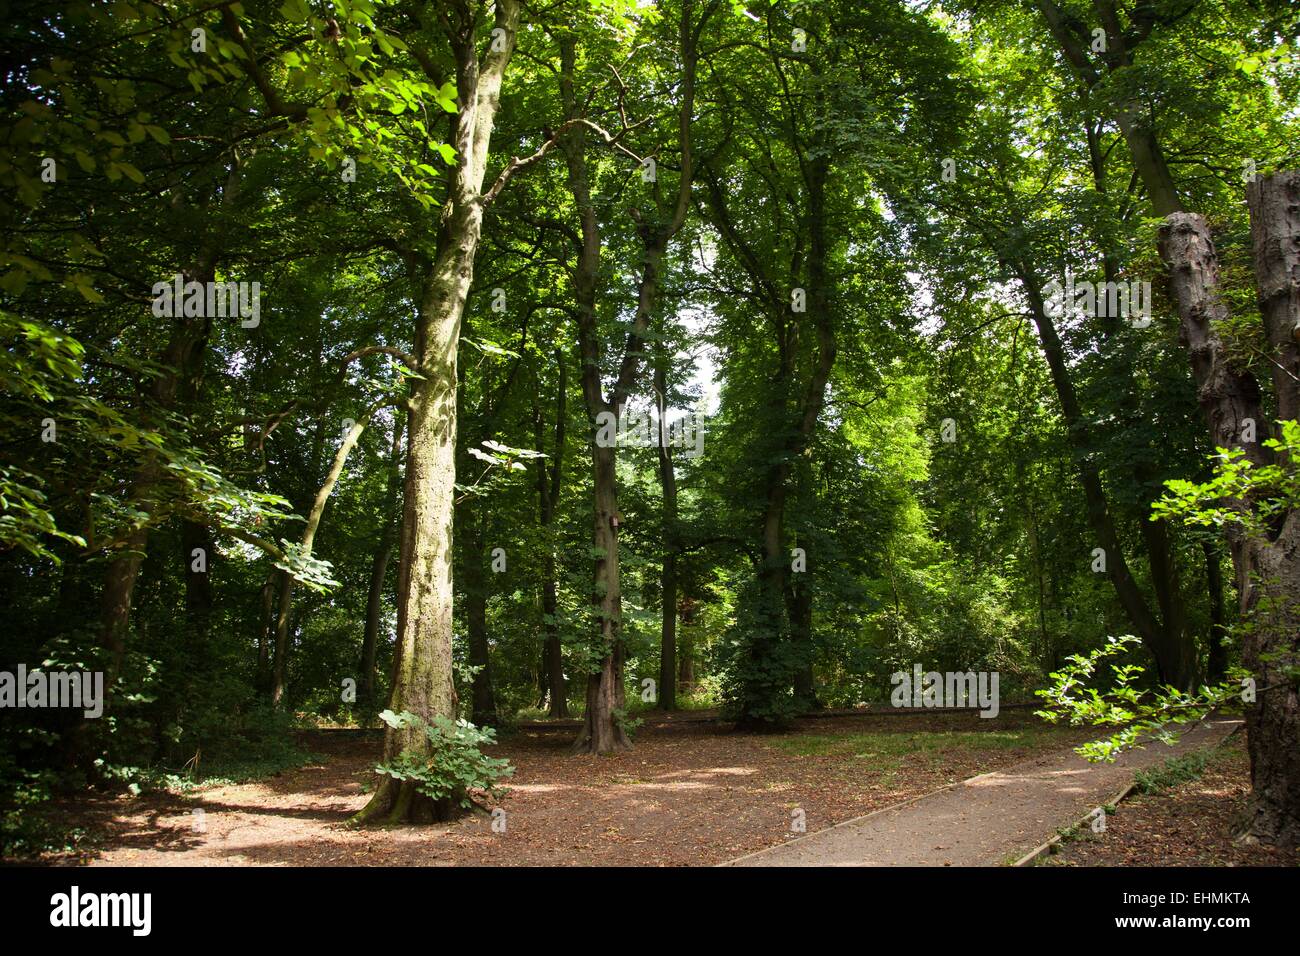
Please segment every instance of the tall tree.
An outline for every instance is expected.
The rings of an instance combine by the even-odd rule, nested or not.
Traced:
[[[518,35],[520,7],[516,0],[497,0],[487,38],[479,36],[484,22],[483,4],[463,0],[427,13],[442,29],[432,37],[445,45],[453,64],[458,103],[450,139],[459,158],[450,178],[430,253],[414,252],[417,315],[414,335],[416,371],[408,401],[408,448],[404,484],[395,680],[390,705],[393,712],[412,712],[427,721],[436,716],[454,716],[457,699],[453,681],[451,545],[455,476],[457,357],[462,317],[471,283],[487,197],[483,193],[491,138],[506,71]],[[415,783],[385,776],[355,820],[365,822],[383,818],[391,822],[447,817],[452,809],[447,801],[435,801],[417,791]],[[388,762],[404,754],[426,755],[431,745],[418,727],[387,728],[383,755]],[[442,81],[436,62],[421,62],[434,81]]]
[[[564,120],[560,135],[568,173],[568,185],[580,226],[580,244],[574,278],[582,390],[592,427],[602,427],[608,418],[620,416],[632,394],[645,354],[645,343],[658,303],[669,246],[684,224],[691,207],[694,161],[692,135],[695,105],[695,86],[701,32],[721,4],[708,0],[697,15],[694,0],[682,0],[673,54],[681,69],[676,128],[679,169],[677,188],[672,200],[661,200],[655,175],[656,208],[649,214],[631,206],[639,252],[632,315],[611,388],[607,392],[602,377],[606,351],[598,317],[602,256],[602,229],[593,197],[588,144],[593,131],[607,144],[631,152],[620,143],[630,130],[626,127],[613,136],[581,114],[576,77],[578,38],[571,32],[560,35],[560,78]],[[573,745],[574,752],[608,753],[631,745],[622,722],[625,700],[621,586],[619,566],[619,509],[615,443],[598,440],[592,446],[594,517],[593,550],[595,557],[593,603],[599,624],[597,663],[588,680],[583,726]],[[642,157],[632,154],[642,169],[649,169]]]

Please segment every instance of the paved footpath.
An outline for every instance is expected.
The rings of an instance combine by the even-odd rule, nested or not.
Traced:
[[[1120,756],[1114,764],[1090,764],[1069,749],[1043,755],[1009,769],[978,776],[910,802],[887,808],[740,858],[723,865],[734,866],[995,866],[1014,861],[1113,797],[1130,783],[1136,770],[1165,762],[1168,757],[1220,743],[1241,721],[1214,718],[1185,733],[1174,748],[1158,742]]]

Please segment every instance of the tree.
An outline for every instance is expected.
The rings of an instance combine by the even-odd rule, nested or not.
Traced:
[[[488,197],[484,192],[489,146],[505,75],[516,40],[521,10],[515,0],[499,0],[485,53],[479,54],[480,5],[463,2],[436,16],[453,65],[459,106],[450,138],[460,159],[451,176],[432,247],[427,254],[412,250],[416,271],[415,378],[408,401],[408,445],[403,498],[396,677],[390,706],[393,711],[413,713],[424,720],[455,715],[456,698],[452,668],[452,609],[451,542],[455,476],[457,360],[461,321],[473,275],[474,261]],[[382,817],[390,822],[444,818],[453,809],[418,792],[415,782],[386,776],[355,820],[362,824]],[[417,725],[388,726],[383,757],[389,763],[405,754],[416,758],[428,752],[430,741]],[[420,62],[435,83],[441,75],[435,63]]]
[[[694,3],[688,0],[681,5],[674,55],[682,70],[677,112],[677,146],[680,168],[675,195],[671,200],[661,200],[655,176],[656,209],[648,215],[633,207],[628,211],[635,224],[638,263],[632,316],[608,394],[602,379],[605,348],[598,322],[597,302],[601,270],[602,232],[592,194],[592,179],[587,150],[589,132],[595,132],[607,145],[619,147],[630,128],[626,126],[613,136],[581,114],[576,88],[577,38],[570,32],[559,36],[561,97],[564,112],[560,146],[565,156],[569,187],[581,231],[573,289],[577,307],[576,326],[582,365],[581,384],[588,417],[594,427],[608,427],[606,420],[620,415],[633,391],[661,288],[665,256],[690,211],[694,168],[692,129],[700,35],[720,4],[710,0],[696,16]],[[595,556],[593,602],[600,629],[593,672],[589,675],[583,726],[573,745],[574,752],[608,753],[631,745],[623,724],[625,648],[620,633],[622,610],[619,565],[619,512],[615,444],[598,438],[592,445],[594,517],[593,552]],[[641,169],[649,169],[643,158],[632,152]]]

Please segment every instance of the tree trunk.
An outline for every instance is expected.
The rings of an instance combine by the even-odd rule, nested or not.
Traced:
[[[371,416],[378,406],[372,406],[349,429],[336,452],[330,469],[316,494],[308,514],[300,543],[305,555],[311,553],[326,505],[341,475],[348,456],[363,432]],[[275,707],[282,706],[287,686],[287,661],[289,654],[289,623],[295,580],[289,573],[281,572],[278,609],[276,623],[275,653],[271,701]]]
[[[409,402],[408,450],[404,486],[397,660],[390,709],[399,713],[408,711],[429,722],[434,716],[455,717],[457,704],[452,665],[453,603],[452,572],[452,529],[454,500],[456,407],[455,403],[456,351],[460,313],[468,287],[468,273],[449,264],[432,280],[421,304],[419,353],[422,379],[415,380]],[[452,809],[418,792],[413,783],[384,776],[368,804],[356,815],[359,824],[385,816],[388,822],[427,822],[448,817]],[[383,759],[390,762],[404,752],[427,755],[429,745],[421,728],[387,728]],[[450,297],[439,287],[450,280]],[[463,276],[463,286],[454,280]]]
[[[749,674],[741,692],[740,709],[736,723],[737,730],[764,732],[780,728],[782,721],[774,720],[767,711],[770,702],[786,693],[794,679],[793,672],[784,664],[785,652],[783,647],[789,636],[786,617],[785,584],[788,557],[784,548],[784,515],[787,465],[783,462],[772,466],[767,477],[762,529],[763,563],[759,571],[756,612],[746,651]]]
[[[276,593],[277,593],[274,629],[270,700],[274,708],[282,706],[287,687],[287,664],[289,648],[289,637],[293,587],[293,577],[281,569],[278,577]]]
[[[593,545],[600,556],[595,559],[593,597],[600,628],[599,641],[604,653],[598,670],[588,676],[585,711],[582,728],[572,747],[574,753],[610,753],[630,746],[621,718],[625,705],[625,694],[623,668],[625,653],[621,637],[621,600],[619,566],[617,493],[615,448],[593,444],[593,460],[595,508]]]
[[[660,578],[661,589],[661,637],[659,683],[657,690],[657,705],[664,711],[676,711],[677,573],[678,541],[677,527],[678,515],[677,483],[671,447],[667,439],[667,416],[668,406],[666,356],[662,343],[657,348],[654,384],[657,399],[659,419],[658,454],[659,475],[662,493],[663,553]]]
[[[1234,564],[1242,620],[1251,623],[1242,636],[1242,661],[1257,683],[1257,700],[1245,708],[1252,772],[1250,839],[1283,846],[1300,844],[1300,695],[1294,673],[1300,658],[1300,507],[1278,516],[1264,536],[1247,536],[1239,525],[1229,526],[1228,541]],[[1272,456],[1258,442],[1242,443],[1242,424],[1251,419],[1263,433],[1261,389],[1251,372],[1234,366],[1217,333],[1216,322],[1226,319],[1229,311],[1218,295],[1219,277],[1217,255],[1204,217],[1178,212],[1167,217],[1159,232],[1159,252],[1167,266],[1181,321],[1181,338],[1189,354],[1202,408],[1216,447],[1241,449],[1249,459],[1264,465]],[[1247,188],[1260,308],[1266,335],[1274,348],[1273,376],[1279,413],[1294,413],[1300,403],[1300,368],[1293,333],[1300,321],[1300,172],[1285,172],[1254,180]],[[1251,501],[1227,502],[1240,510],[1254,507]]]
[[[548,700],[548,716],[553,719],[567,719],[569,715],[567,703],[568,688],[564,672],[562,641],[559,636],[557,624],[551,623],[545,627],[544,660],[544,670]],[[554,558],[545,559],[547,578],[543,585],[543,613],[553,620],[557,612],[556,585],[554,579]]]
[[[673,204],[660,204],[655,214],[662,226],[650,225],[636,208],[630,211],[637,223],[642,255],[635,307],[610,396],[606,401],[601,374],[603,352],[596,308],[596,289],[600,271],[601,244],[599,226],[591,195],[585,153],[585,127],[579,126],[567,132],[562,142],[568,173],[568,185],[578,211],[581,229],[574,285],[584,401],[594,426],[600,413],[621,414],[640,371],[646,338],[661,289],[663,262],[670,243],[680,230],[692,205],[694,162],[692,150],[698,35],[717,4],[705,10],[698,27],[693,20],[693,2],[682,2],[678,34],[681,58],[680,103],[677,126],[681,168]],[[584,724],[573,746],[575,752],[605,753],[631,746],[621,720],[624,701],[623,668],[625,650],[621,637],[621,603],[618,556],[616,450],[593,441],[595,534],[593,543],[596,551],[594,600],[600,620],[600,648],[604,656],[597,671],[589,676]],[[566,122],[581,120],[575,87],[576,51],[572,33],[560,39],[561,93]]]
[[[561,494],[567,420],[567,367],[563,353],[557,349],[554,353],[558,375],[553,448],[549,470],[546,459],[537,459],[537,477],[539,520],[543,533],[542,583],[543,646],[540,674],[540,682],[543,695],[549,698],[548,716],[554,719],[568,719],[567,701],[568,689],[563,669],[563,649],[559,631],[557,566],[553,533],[553,525]],[[540,405],[534,403],[535,447],[540,451],[545,446],[544,421]]]
[[[1206,571],[1206,582],[1209,601],[1210,621],[1208,640],[1207,682],[1217,684],[1223,681],[1227,672],[1227,650],[1225,639],[1227,635],[1220,550],[1207,540],[1202,542]]]
[[[101,614],[100,640],[111,656],[105,685],[111,685],[118,675],[124,658],[133,594],[148,543],[150,527],[146,524],[132,533],[108,566],[100,598]],[[151,397],[156,415],[165,416],[175,405],[182,378],[196,374],[201,363],[210,319],[175,319],[176,324],[161,358],[162,371],[154,380]],[[158,458],[150,453],[141,465],[132,487],[132,507],[146,515],[151,514],[156,506],[156,487],[164,478]],[[194,281],[210,281],[213,267],[206,267],[193,276]],[[184,281],[192,281],[188,274]]]
[[[1159,627],[1155,635],[1157,671],[1160,682],[1185,691],[1193,689],[1197,682],[1197,658],[1195,644],[1187,630],[1185,606],[1181,595],[1175,554],[1169,538],[1168,522],[1164,521],[1141,520],[1139,524],[1146,548],[1150,565],[1153,586],[1160,611]]]
[[[1300,507],[1294,507],[1277,523],[1269,541],[1251,540],[1244,550],[1248,586],[1244,594],[1243,609],[1255,615],[1241,645],[1243,665],[1255,674],[1260,690],[1255,707],[1247,711],[1248,742],[1252,761],[1252,837],[1266,843],[1289,847],[1300,845],[1300,681],[1296,674],[1300,663]],[[1260,310],[1265,331],[1274,351],[1271,369],[1279,417],[1288,421],[1300,418],[1300,171],[1292,170],[1254,179],[1247,188]],[[1293,470],[1298,462],[1286,462]]]
[[[272,680],[271,665],[271,648],[274,633],[272,615],[278,579],[280,572],[274,568],[269,574],[260,591],[259,616],[257,622],[257,641],[258,651],[256,667],[256,688],[259,694],[265,695],[269,698]]]
[[[661,649],[658,693],[658,708],[667,711],[677,710],[677,689],[676,685],[677,669],[677,585],[676,554],[670,552],[664,556],[661,571]]]
[[[462,504],[460,512],[465,528],[464,563],[467,637],[470,664],[478,668],[472,680],[471,701],[471,721],[480,726],[495,726],[499,721],[494,693],[490,657],[487,612],[488,585],[485,570],[485,553],[477,501],[472,499]]]
[[[793,686],[795,700],[801,713],[810,713],[820,709],[822,705],[816,693],[813,660],[814,655],[812,625],[813,611],[812,576],[814,572],[814,560],[811,542],[804,542],[807,565],[806,573],[791,578],[787,594],[787,604],[791,641],[800,651],[800,659],[794,675]]]
[[[460,158],[440,218],[435,257],[421,283],[415,343],[420,378],[414,379],[408,405],[408,452],[404,488],[397,654],[390,709],[410,712],[427,722],[436,716],[455,718],[457,701],[452,666],[453,605],[452,540],[455,493],[457,354],[461,322],[472,279],[483,214],[482,186],[502,81],[515,43],[520,9],[517,0],[495,0],[495,20],[502,47],[491,46],[479,64],[473,29],[448,37],[456,60],[459,111],[455,119],[454,145]],[[383,818],[392,823],[447,819],[454,810],[450,800],[435,801],[417,790],[416,784],[383,775],[371,799],[353,819],[358,824]],[[387,728],[383,755],[387,762],[404,753],[428,758],[431,747],[421,728]],[[458,13],[470,24],[474,19],[467,6],[460,3]]]
[[[153,405],[151,417],[165,418],[178,402],[192,403],[197,395],[204,365],[205,349],[211,327],[211,317],[178,317],[160,359],[161,371],[154,379],[150,393]],[[100,599],[100,642],[109,652],[110,659],[105,684],[106,695],[117,676],[124,660],[133,594],[149,538],[148,524],[133,533],[108,566]],[[156,487],[165,477],[157,456],[146,455],[133,482],[131,494],[133,507],[148,516],[156,506]],[[223,243],[223,227],[219,225],[205,236],[190,269],[184,274],[184,281],[210,282],[215,278],[217,263]],[[238,153],[231,152],[229,172],[220,191],[220,206],[227,210],[238,199],[243,168]],[[178,188],[174,194],[175,205],[182,212],[188,212]]]
[[[677,685],[683,693],[692,693],[695,688],[694,655],[694,635],[689,626],[683,626],[678,657],[679,665]]]
[[[1097,544],[1105,553],[1105,571],[1130,622],[1154,659],[1159,676],[1182,674],[1185,649],[1168,641],[1164,626],[1148,605],[1129,568],[1118,535],[1095,457],[1089,453],[1088,438],[1084,432],[1084,419],[1065,358],[1064,349],[1041,294],[1042,285],[1031,272],[1021,267],[1019,274],[1023,290],[1029,303],[1067,428],[1084,493],[1088,522]]]
[[[386,529],[381,535],[378,549],[373,559],[368,594],[361,658],[360,702],[367,713],[372,713],[376,710],[375,689],[376,665],[379,634],[382,611],[384,585],[392,550],[391,532]],[[385,516],[390,525],[392,520]]]
[[[807,263],[807,314],[816,334],[816,357],[793,411],[793,420],[786,426],[787,393],[795,383],[792,343],[783,343],[772,406],[783,433],[788,434],[767,474],[762,530],[764,564],[760,572],[757,629],[748,651],[755,677],[753,687],[743,692],[737,729],[765,731],[776,729],[785,722],[771,718],[770,702],[794,689],[811,693],[811,676],[805,669],[806,659],[792,661],[799,651],[782,646],[793,638],[787,604],[787,554],[785,545],[784,520],[793,464],[811,443],[823,406],[837,352],[830,310],[832,276],[828,273],[827,217],[825,207],[826,187],[831,171],[829,159],[824,154],[807,164],[804,178],[808,207],[806,226],[809,243]],[[760,267],[752,253],[745,257],[753,271]],[[769,713],[755,712],[754,704]],[[807,566],[799,574],[810,574]]]

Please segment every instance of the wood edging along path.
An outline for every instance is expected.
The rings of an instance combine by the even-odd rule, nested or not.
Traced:
[[[1034,866],[1044,856],[1052,852],[1063,840],[1063,834],[1059,832],[1013,863],[1014,867]],[[1101,806],[1117,807],[1136,791],[1138,785],[1136,778]],[[1244,723],[1237,725],[1223,738],[1207,749],[1217,752],[1244,728]],[[1077,829],[1089,824],[1095,811],[1094,809],[1074,822],[1070,829]]]

